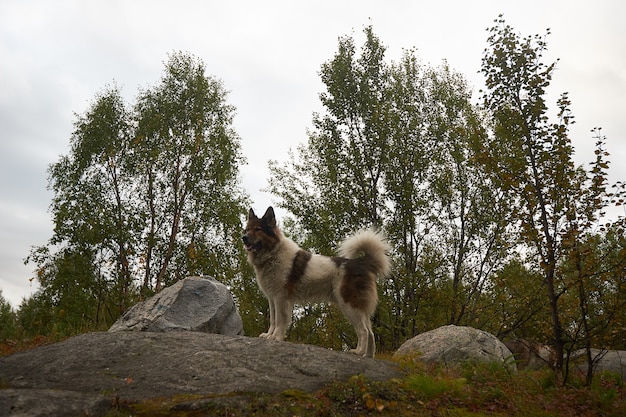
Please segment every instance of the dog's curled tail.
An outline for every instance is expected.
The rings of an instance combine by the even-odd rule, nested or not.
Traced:
[[[364,257],[368,260],[373,272],[381,277],[389,275],[391,271],[391,264],[388,253],[391,249],[384,236],[379,232],[372,229],[364,229],[343,241],[339,249],[340,256],[351,259],[355,259],[360,257]]]

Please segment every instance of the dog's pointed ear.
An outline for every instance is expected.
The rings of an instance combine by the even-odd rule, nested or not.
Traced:
[[[249,211],[248,216],[248,220],[253,220],[257,219],[257,217],[254,212],[252,208],[250,208]]]
[[[274,211],[272,207],[270,205],[266,211],[261,220],[269,226],[271,227],[275,227],[276,225],[276,220]]]

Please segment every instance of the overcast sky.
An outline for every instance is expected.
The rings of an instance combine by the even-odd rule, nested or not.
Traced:
[[[69,0],[65,1],[0,0],[0,291],[15,307],[38,288],[30,280],[35,266],[22,264],[31,246],[42,245],[52,236],[52,222],[48,209],[52,195],[47,189],[47,167],[67,152],[76,112],[82,115],[100,90],[116,81],[128,103],[133,103],[139,88],[154,85],[161,76],[169,51],[187,51],[205,62],[208,74],[222,80],[229,93],[228,103],[238,108],[233,126],[242,139],[243,153],[249,165],[242,167],[243,186],[251,196],[256,210],[262,212],[273,199],[259,190],[267,185],[267,160],[286,160],[287,150],[307,141],[306,130],[311,127],[312,113],[321,109],[317,95],[324,90],[318,74],[321,64],[331,59],[337,49],[338,36],[352,35],[357,45],[363,45],[363,28],[370,24],[387,49],[387,62],[400,58],[403,49],[415,48],[423,63],[435,66],[445,60],[474,86],[476,101],[482,80],[478,73],[487,37],[486,31],[501,12],[508,23],[525,36],[551,29],[545,63],[561,58],[549,93],[555,97],[568,90],[577,123],[571,133],[579,164],[593,160],[591,129],[601,125],[611,157],[611,180],[626,179],[626,1],[551,0],[500,1],[340,1],[197,1]],[[272,146],[258,146],[270,142]]]

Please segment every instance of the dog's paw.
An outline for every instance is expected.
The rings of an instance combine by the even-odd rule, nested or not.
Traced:
[[[269,339],[271,335],[268,333],[261,333],[259,336],[259,338],[262,338]]]
[[[349,353],[359,356],[366,356],[366,352],[365,352],[361,350],[356,349],[352,349],[348,351],[350,352]]]

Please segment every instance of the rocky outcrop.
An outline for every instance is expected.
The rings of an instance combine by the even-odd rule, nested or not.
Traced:
[[[448,325],[418,335],[404,343],[395,353],[393,357],[413,356],[426,363],[437,363],[449,365],[470,361],[501,363],[512,371],[517,371],[510,351],[503,343],[490,333],[469,327]]]
[[[621,376],[622,380],[626,380],[626,351],[614,350],[591,349],[591,354],[592,362],[594,365],[594,373],[605,371],[611,372]],[[572,367],[584,375],[587,371],[587,366],[586,351],[583,349],[573,352],[570,359]]]
[[[126,331],[148,331],[152,332],[193,331],[231,335],[243,335],[243,327],[242,320],[238,312],[231,293],[225,285],[210,277],[189,277],[175,283],[146,300],[135,305],[125,312],[110,328],[109,332]]]
[[[373,380],[386,380],[400,375],[393,363],[328,350],[320,347],[239,336],[230,336],[193,332],[105,332],[80,335],[52,345],[44,346],[0,358],[0,415],[96,415],[105,415],[114,405],[162,397],[170,397],[180,394],[220,394],[238,392],[252,392],[275,393],[291,389],[312,392],[335,380],[345,380],[354,375],[361,374]]]

